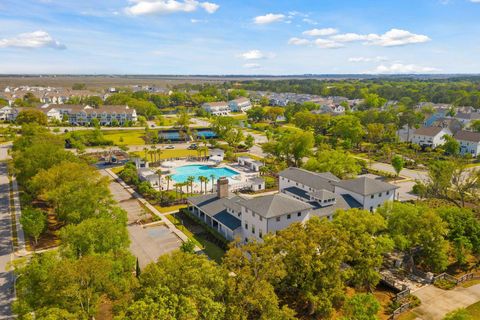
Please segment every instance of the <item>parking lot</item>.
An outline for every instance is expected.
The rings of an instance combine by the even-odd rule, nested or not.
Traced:
[[[166,227],[162,225],[149,226],[145,227],[137,223],[145,215],[145,211],[141,206],[139,202],[118,183],[114,181],[106,171],[100,170],[101,174],[111,179],[110,188],[114,198],[118,203],[128,214],[128,224],[127,228],[129,233],[131,242],[130,247],[131,252],[139,259],[140,267],[145,267],[148,263],[156,261],[159,256],[177,249],[180,247],[182,241]]]

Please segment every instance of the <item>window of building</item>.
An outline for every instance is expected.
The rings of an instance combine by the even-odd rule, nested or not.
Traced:
[[[297,215],[299,217],[303,214],[300,212],[298,212]]]
[[[291,214],[288,214],[287,217],[287,219],[291,219]]]
[[[245,224],[245,229],[248,230],[248,223]]]
[[[256,227],[252,226],[252,233],[255,234],[255,228]]]
[[[390,193],[390,191],[388,191],[387,190],[386,195],[389,195]]]
[[[377,196],[381,197],[382,195],[382,193],[378,193],[380,194]]]
[[[255,213],[252,211],[251,213],[252,217],[255,217]]]
[[[277,217],[276,220],[278,223],[280,221],[280,217]]]
[[[370,209],[371,213],[373,210],[373,206],[371,206]]]
[[[262,238],[263,238],[263,234],[261,230],[259,230],[259,237]]]
[[[371,195],[371,199],[375,198],[374,197],[374,195]]]
[[[263,220],[262,216],[259,216],[259,220],[262,221],[263,221]]]

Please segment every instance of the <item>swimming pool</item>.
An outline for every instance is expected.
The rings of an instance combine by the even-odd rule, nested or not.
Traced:
[[[195,182],[198,182],[198,177],[203,176],[208,177],[206,178],[211,179],[211,175],[214,175],[215,179],[222,177],[230,177],[235,176],[240,174],[233,170],[226,168],[216,168],[204,165],[188,165],[186,166],[179,167],[175,169],[175,174],[172,175],[172,179],[176,182],[183,183],[181,182],[186,182],[189,176],[195,177]]]

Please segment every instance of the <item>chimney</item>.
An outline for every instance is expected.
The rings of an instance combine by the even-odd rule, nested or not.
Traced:
[[[217,180],[217,197],[220,198],[224,198],[228,196],[228,180],[226,177],[222,177]]]

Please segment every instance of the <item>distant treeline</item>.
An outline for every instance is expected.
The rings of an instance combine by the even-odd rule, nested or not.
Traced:
[[[233,83],[230,83],[231,87],[257,91],[286,92],[312,94],[324,96],[343,96],[352,99],[363,98],[366,93],[374,93],[388,100],[408,100],[413,104],[421,102],[446,103],[458,106],[472,106],[476,108],[480,108],[480,77],[471,77],[429,80],[393,79],[347,80],[321,80],[311,79],[295,80],[295,79],[271,81],[267,80],[252,80]]]

